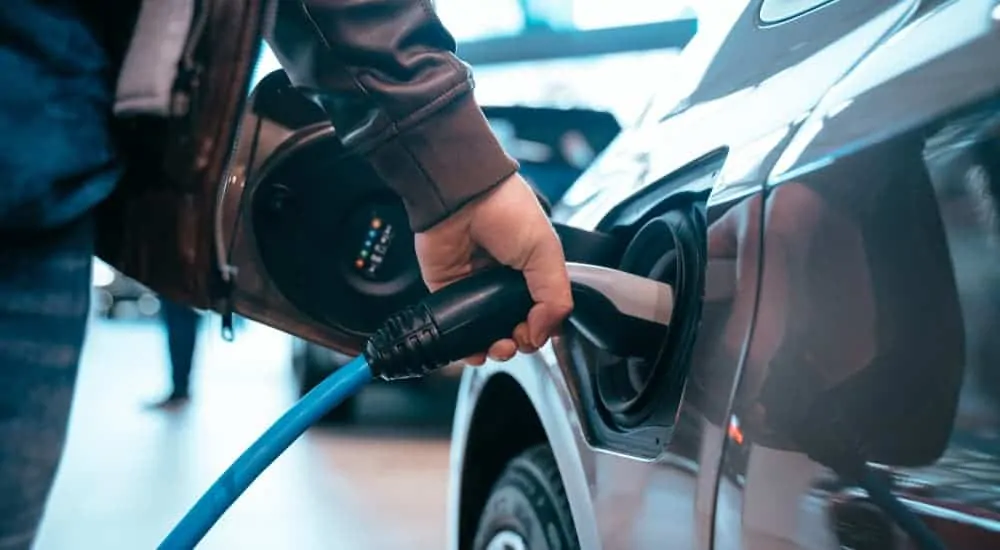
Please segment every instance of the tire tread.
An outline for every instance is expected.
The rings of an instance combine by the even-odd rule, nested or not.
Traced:
[[[510,460],[492,487],[491,496],[482,512],[476,537],[476,549],[482,543],[483,529],[490,510],[489,502],[499,490],[509,487],[523,487],[527,484],[541,490],[546,502],[538,501],[531,503],[531,507],[537,507],[535,513],[554,514],[561,534],[557,550],[579,550],[580,547],[566,491],[554,456],[550,447],[546,443],[529,448]],[[522,494],[531,502],[531,496],[518,489]]]

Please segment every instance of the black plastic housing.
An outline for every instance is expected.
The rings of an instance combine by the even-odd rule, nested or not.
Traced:
[[[515,327],[526,318],[533,303],[522,273],[508,268],[499,268],[468,277],[429,295],[419,304],[392,315],[366,344],[365,354],[374,376],[389,380],[420,377],[453,362],[486,350],[493,342],[511,336]]]

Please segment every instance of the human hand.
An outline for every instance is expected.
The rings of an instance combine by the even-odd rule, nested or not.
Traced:
[[[476,272],[501,264],[523,272],[529,291],[535,303],[526,320],[515,328],[511,338],[494,342],[487,351],[465,359],[467,363],[477,366],[485,362],[486,356],[499,361],[509,360],[519,351],[530,353],[544,345],[572,310],[573,302],[561,243],[533,191],[520,175],[515,174],[484,196],[465,206],[445,220],[415,236],[415,247],[424,282],[432,292]]]

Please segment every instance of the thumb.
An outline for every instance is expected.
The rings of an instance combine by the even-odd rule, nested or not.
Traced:
[[[555,332],[572,310],[573,302],[563,251],[560,242],[551,229],[547,237],[539,239],[521,268],[531,296],[535,304],[530,311],[527,320],[531,343],[537,348],[542,346]]]

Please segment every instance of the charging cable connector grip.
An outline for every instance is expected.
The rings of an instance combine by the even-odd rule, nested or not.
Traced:
[[[503,267],[472,275],[429,295],[420,303],[391,316],[367,343],[364,353],[374,376],[387,380],[394,380],[420,377],[456,361],[483,351],[496,341],[511,336],[516,325],[525,320],[533,302],[522,272]],[[566,263],[576,306],[570,320],[582,335],[602,349],[622,357],[647,356],[656,350],[670,323],[673,312],[673,290],[668,284],[618,270],[586,264]]]
[[[525,319],[533,304],[526,282],[521,272],[507,268],[497,268],[467,277],[429,295],[419,304],[405,309],[391,316],[367,342],[364,353],[374,376],[387,380],[395,380],[420,377],[456,361],[486,350],[493,342],[511,336],[515,327]]]

